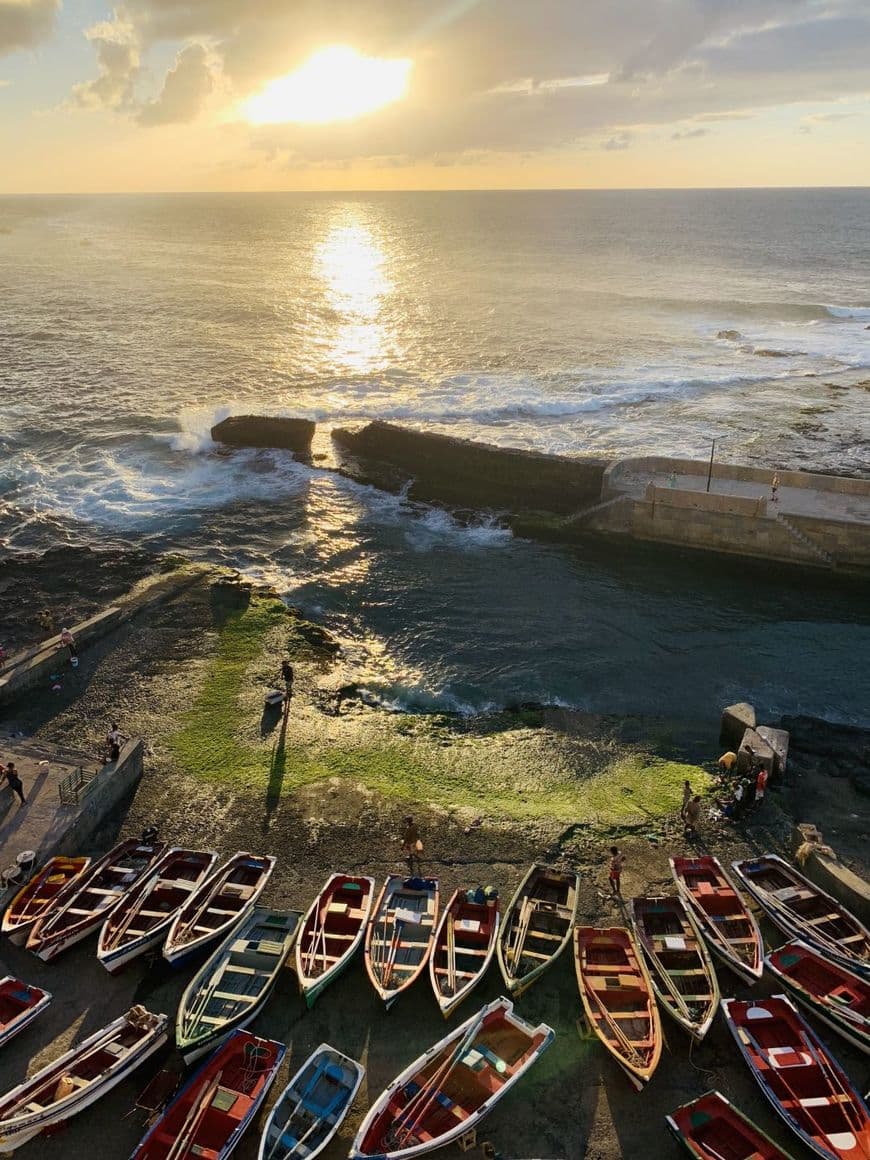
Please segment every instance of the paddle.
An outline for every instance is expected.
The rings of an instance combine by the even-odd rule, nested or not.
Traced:
[[[445,994],[452,997],[455,993],[456,983],[455,936],[454,920],[452,913],[448,911],[447,920],[447,969],[448,973]]]
[[[523,902],[514,932],[514,937],[506,949],[506,958],[513,968],[513,975],[517,977],[522,957],[522,953],[533,907],[531,896],[526,896]]]
[[[222,1069],[207,1086],[196,1106],[192,1108],[185,1120],[179,1133],[166,1155],[165,1160],[180,1160],[188,1150],[191,1142],[204,1117],[214,1095],[220,1085],[223,1072]]]

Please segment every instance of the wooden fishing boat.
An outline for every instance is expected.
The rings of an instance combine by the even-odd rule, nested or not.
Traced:
[[[325,1044],[321,1044],[303,1064],[279,1097],[268,1119],[261,1138],[258,1160],[310,1160],[319,1155],[336,1134],[350,1109],[365,1073],[362,1065]]]
[[[344,970],[362,944],[374,900],[375,880],[369,877],[333,874],[306,913],[295,946],[296,970],[300,989],[310,1009],[324,988]]]
[[[277,860],[274,856],[259,856],[239,851],[216,870],[192,893],[173,919],[166,936],[163,953],[167,961],[176,967],[224,939],[254,905],[268,882]]]
[[[186,1063],[190,1063],[225,1040],[235,1030],[247,1026],[263,1008],[291,952],[301,915],[298,911],[281,912],[255,907],[201,968],[185,991],[178,1009],[176,1024],[176,1046],[183,1055]]]
[[[509,993],[518,997],[550,966],[569,944],[576,914],[580,878],[575,873],[563,873],[541,864],[535,864],[529,870],[517,889],[505,914],[497,946],[499,965]]]
[[[12,976],[7,976],[0,980],[0,1047],[22,1031],[48,1006],[52,997],[50,993],[40,988],[31,986]]]
[[[870,1155],[870,1114],[863,1100],[828,1049],[820,1042],[785,995],[766,999],[743,1000],[727,999],[721,1002],[728,1025],[748,1066],[771,1105],[808,1147],[826,1160],[867,1160]]]
[[[766,854],[759,858],[733,862],[734,869],[759,905],[776,925],[791,939],[798,939],[814,947],[827,957],[866,978],[870,977],[870,932],[840,903],[813,883],[782,858],[772,854]]]
[[[214,851],[199,851],[173,847],[166,851],[148,876],[140,881],[114,909],[104,923],[98,941],[97,958],[110,973],[116,973],[135,958],[161,944],[176,913],[213,869],[218,856]]]
[[[93,932],[163,854],[164,844],[128,839],[119,843],[105,855],[90,866],[88,870],[57,898],[55,906],[35,922],[27,940],[27,947],[45,961],[49,961]]]
[[[622,927],[600,929],[587,926],[574,929],[574,952],[577,980],[587,1022],[638,1091],[650,1079],[659,1061],[662,1048],[662,1030],[652,985],[642,954],[629,930]]]
[[[425,968],[433,943],[439,908],[439,886],[437,880],[388,876],[366,928],[365,945],[365,963],[369,978],[388,1008],[394,1003],[399,994],[410,986]]]
[[[702,1041],[713,1021],[719,1000],[718,982],[710,956],[690,913],[678,896],[634,898],[631,904],[634,927],[649,968],[651,980],[658,998],[668,1013],[697,1041]]]
[[[764,947],[757,923],[740,894],[730,882],[717,858],[705,856],[697,858],[670,858],[671,869],[682,899],[690,909],[699,929],[713,953],[740,977],[751,984],[762,976]]]
[[[57,856],[49,859],[32,878],[19,889],[7,907],[2,922],[2,931],[15,945],[24,945],[35,922],[48,913],[66,888],[79,879],[92,863],[89,857],[67,857]]]
[[[167,1037],[167,1016],[153,1013],[135,1005],[125,1014],[77,1045],[0,1099],[0,1153],[10,1153],[48,1127],[69,1119],[104,1095],[165,1044]]]
[[[777,1145],[750,1120],[717,1091],[710,1091],[695,1100],[683,1105],[665,1118],[671,1130],[697,1160],[792,1160],[791,1156]]]
[[[441,1148],[475,1129],[483,1119],[529,1069],[554,1039],[554,1031],[544,1023],[535,1028],[514,1014],[511,1001],[501,997],[486,1006],[436,1044],[402,1072],[379,1097],[362,1122],[349,1154],[351,1160],[404,1160]]]
[[[447,1018],[469,994],[486,973],[494,956],[500,922],[498,898],[471,898],[466,891],[457,890],[445,908],[436,933],[432,954],[429,961],[430,978],[435,996],[443,1015]]]
[[[213,1053],[180,1091],[147,1132],[132,1155],[131,1160],[226,1160],[258,1112],[285,1056],[286,1047],[278,1042],[257,1037],[243,1030],[237,1030]]]
[[[870,982],[824,957],[813,948],[799,941],[793,941],[770,953],[765,960],[766,967],[791,991],[794,998],[845,1039],[863,1052],[870,1054]]]

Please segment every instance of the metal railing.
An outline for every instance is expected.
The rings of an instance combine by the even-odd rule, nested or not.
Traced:
[[[89,783],[97,776],[98,770],[85,770],[84,766],[80,766],[59,782],[58,789],[59,798],[62,805],[74,805],[79,803]]]

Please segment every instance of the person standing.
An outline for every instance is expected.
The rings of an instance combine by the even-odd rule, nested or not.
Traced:
[[[7,764],[4,774],[8,785],[11,789],[20,799],[20,806],[26,804],[26,799],[23,790],[23,783],[20,777],[13,761],[10,760]]]
[[[779,477],[777,472],[774,472],[771,483],[771,503],[778,503]]]
[[[417,826],[412,816],[405,816],[403,820],[403,831],[401,841],[402,850],[408,861],[410,872],[414,873],[415,862],[419,865],[423,850],[423,843]]]
[[[695,795],[687,804],[685,812],[685,827],[684,836],[688,838],[697,836],[702,810],[701,799],[699,795]]]
[[[285,686],[285,696],[288,703],[293,694],[294,670],[292,663],[286,657],[281,664],[281,673]]]
[[[65,627],[60,634],[60,644],[68,649],[70,662],[78,663],[78,651],[72,631]]]
[[[737,760],[737,754],[733,751],[729,750],[722,754],[718,760],[718,767],[722,775],[730,775]]]
[[[765,766],[762,765],[758,771],[755,784],[755,803],[756,807],[760,807],[763,803],[769,774]]]
[[[685,823],[686,809],[692,797],[692,790],[691,785],[688,779],[685,779],[683,785],[683,791],[682,802],[680,810],[680,817]]]
[[[624,867],[626,860],[626,856],[621,852],[617,846],[610,847],[610,857],[608,877],[611,892],[614,896],[621,897],[621,873]]]
[[[120,756],[121,748],[125,740],[120,732],[116,722],[111,722],[111,728],[106,737],[107,761],[112,762],[116,762]]]

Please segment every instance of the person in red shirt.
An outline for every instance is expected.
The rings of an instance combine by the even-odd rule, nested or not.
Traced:
[[[620,876],[626,860],[626,856],[620,852],[617,846],[612,846],[610,849],[611,856],[609,866],[609,882],[612,893],[617,896],[621,896]]]
[[[767,783],[769,775],[768,770],[762,765],[758,772],[756,780],[755,803],[757,809],[763,802]]]

